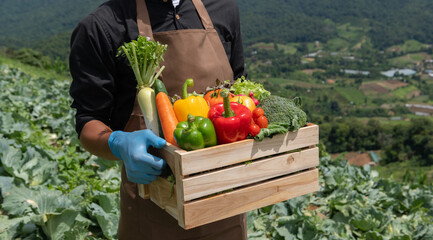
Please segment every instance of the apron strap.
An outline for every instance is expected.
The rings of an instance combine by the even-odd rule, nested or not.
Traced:
[[[201,19],[203,25],[206,30],[215,28],[208,13],[202,1],[200,0],[192,0],[193,3]]]
[[[137,24],[140,36],[148,36],[151,40],[154,40],[149,16],[145,0],[136,0],[137,16]],[[192,0],[193,3],[197,11],[203,25],[206,30],[213,29],[214,29],[214,26],[208,13],[204,5],[201,0]]]
[[[136,0],[137,16],[137,24],[140,36],[146,36],[150,38],[150,40],[154,40],[150,22],[150,20],[145,0]]]

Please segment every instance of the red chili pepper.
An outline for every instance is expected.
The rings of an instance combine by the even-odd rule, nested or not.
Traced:
[[[219,144],[229,143],[245,139],[248,135],[252,117],[251,111],[245,106],[241,104],[234,102],[229,102],[229,94],[228,90],[224,90],[220,92],[220,96],[224,97],[224,102],[219,104],[214,105],[209,111],[208,117],[213,123],[216,131],[218,143]]]

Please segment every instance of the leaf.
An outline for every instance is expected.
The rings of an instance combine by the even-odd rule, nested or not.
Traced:
[[[87,208],[87,210],[91,216],[95,217],[97,221],[103,232],[104,236],[110,239],[115,239],[117,238],[117,234],[118,220],[119,219],[118,215],[110,213],[105,212],[103,208],[98,205],[94,203],[91,203]]]
[[[32,213],[32,208],[29,202],[27,201],[30,196],[32,193],[29,189],[21,187],[12,186],[10,190],[8,195],[6,196],[2,205],[2,209],[8,212],[10,215],[15,216],[22,216],[27,215]]]
[[[366,209],[362,209],[360,213],[356,215],[350,220],[350,224],[359,229],[366,232],[373,230],[378,231],[380,231],[388,225],[391,220],[390,217],[383,212],[381,212],[372,207],[373,208]]]
[[[5,141],[5,140],[0,138],[0,152],[2,156],[1,159],[2,164],[4,168],[10,175],[21,178],[27,182],[29,177],[27,172],[22,172],[20,171],[22,163],[22,156],[21,151],[20,151],[16,148],[9,146],[9,142]]]
[[[47,218],[48,219],[45,224],[42,225],[42,230],[43,228],[44,233],[52,239],[63,239],[64,237],[65,232],[69,231],[72,227],[78,214],[78,211],[71,209],[66,209],[59,214],[46,214]]]
[[[55,190],[51,190],[44,188],[40,188],[36,190],[13,186],[11,189],[2,206],[4,210],[8,211],[11,216],[18,215],[27,217],[24,219],[29,219],[34,223],[42,227],[43,230],[46,235],[53,239],[62,239],[64,232],[68,231],[74,223],[79,211],[76,199],[71,200],[60,192]],[[17,221],[22,218],[13,218],[12,220]]]
[[[263,219],[265,218],[260,217],[256,219],[255,218],[254,224],[254,228],[257,230],[266,232],[267,228],[267,225],[265,220]]]
[[[289,231],[286,227],[275,227],[275,229],[280,236],[283,237],[284,237],[285,240],[292,240],[297,239],[295,234],[293,234],[290,232]]]
[[[248,234],[248,240],[269,240],[263,232],[259,231],[260,232],[255,232],[250,234],[249,232]]]
[[[370,231],[365,234],[366,239],[371,240],[384,240],[384,237],[380,234],[376,232],[372,231]]]
[[[48,215],[62,212],[65,209],[77,209],[79,200],[74,198],[63,195],[60,191],[54,190],[50,190],[46,188],[40,187],[36,190],[30,189],[23,187],[19,187],[13,186],[10,190],[9,195],[5,197],[4,203],[2,205],[3,209],[7,211],[12,215],[39,215],[45,219]],[[45,220],[44,221],[37,224],[44,224]]]
[[[79,222],[81,221],[76,221],[73,227],[69,230],[65,232],[64,233],[64,239],[67,240],[88,240],[88,239],[90,232],[87,230],[89,226],[89,223]]]
[[[52,161],[48,161],[45,157],[44,159],[41,154],[32,147],[28,147],[24,154],[17,147],[11,146],[11,142],[0,138],[0,153],[2,154],[1,161],[5,170],[11,175],[18,178],[22,179],[26,183],[32,186],[40,184],[52,177],[53,173],[57,173],[57,163]]]
[[[17,236],[18,225],[13,225],[12,227],[7,229],[1,230],[0,231],[0,239],[15,239],[16,234]]]
[[[95,199],[98,201],[99,205],[105,212],[110,213],[118,214],[119,213],[119,209],[118,207],[120,204],[120,198],[119,194],[111,193],[104,193],[97,191],[95,191]]]
[[[275,213],[279,216],[285,216],[289,214],[289,211],[285,203],[283,202],[279,202],[281,203],[278,203],[273,206],[274,208]]]
[[[389,239],[391,240],[410,240],[412,239],[410,235],[401,235],[399,236],[394,236]]]
[[[30,217],[27,216],[9,219],[7,216],[0,215],[0,233],[2,233],[6,231],[9,231],[9,235],[10,234],[15,231],[19,224],[25,224],[29,222],[30,221]],[[1,239],[7,239],[5,238],[0,238]]]
[[[8,193],[11,187],[13,182],[13,178],[11,177],[0,176],[0,194],[1,192],[0,199],[0,205],[2,202],[2,200],[4,196]]]

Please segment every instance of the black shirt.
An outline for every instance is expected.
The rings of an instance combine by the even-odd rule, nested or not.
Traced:
[[[125,57],[116,57],[117,49],[122,45],[138,37],[138,30],[136,20],[136,0],[111,0],[103,4],[90,14],[80,21],[74,30],[71,38],[70,69],[73,80],[70,90],[70,94],[74,100],[71,106],[77,110],[76,117],[76,129],[78,133],[89,120],[100,120],[115,130],[120,130],[124,128],[131,112],[136,92],[136,81],[132,71]],[[244,61],[240,27],[239,11],[235,0],[202,0],[207,10],[217,32],[222,42],[233,71],[235,79],[245,74]],[[184,29],[204,29],[201,21],[191,0],[181,0],[179,5],[174,9],[171,0],[146,0],[153,32],[160,32]]]

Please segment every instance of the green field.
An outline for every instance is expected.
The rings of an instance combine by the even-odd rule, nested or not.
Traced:
[[[295,54],[297,51],[297,46],[300,44],[294,43],[281,44],[267,43],[262,42],[252,45],[251,47],[268,50],[275,50],[275,45],[281,52],[281,49],[284,53],[285,54]]]
[[[363,37],[365,33],[364,32],[348,31],[344,31],[339,33],[339,36],[353,44],[359,42],[359,40]]]
[[[382,166],[376,166],[372,168],[379,172],[379,176],[386,178],[392,178],[400,182],[404,179],[405,175],[408,174],[413,177],[418,176],[422,176],[424,173],[427,177],[427,183],[433,183],[433,166],[429,166],[423,167],[414,165],[411,161],[402,162],[392,163]]]
[[[51,79],[71,79],[70,75],[65,75],[59,74],[52,70],[43,69],[25,64],[21,63],[20,61],[5,57],[0,54],[0,65],[6,65],[11,68],[19,68],[20,70],[33,77],[41,77]]]
[[[328,43],[328,47],[326,47],[330,50],[345,50],[348,48],[358,48],[365,42],[366,38],[366,33],[364,28],[360,26],[355,26],[349,23],[348,23],[341,25],[337,26],[337,30],[339,38],[329,40]]]
[[[426,45],[415,40],[407,40],[405,43],[388,48],[389,51],[401,52],[406,53],[411,52],[415,52],[423,50],[425,46]]]
[[[290,44],[277,44],[277,46],[279,50],[283,50],[285,54],[295,54],[297,51],[297,44],[293,43],[288,43]]]
[[[365,103],[365,95],[358,89],[354,87],[338,87],[334,88],[337,92],[343,96],[350,102],[352,102],[357,105],[361,105]]]
[[[390,63],[395,66],[400,68],[408,66],[415,63],[420,62],[424,60],[424,54],[426,53],[412,53],[414,54],[409,54],[402,56],[390,59]]]
[[[329,51],[345,51],[350,47],[350,43],[347,41],[341,38],[335,38],[328,40],[328,41],[326,45],[326,49]]]
[[[401,99],[407,99],[408,94],[414,91],[418,90],[418,88],[417,87],[413,85],[409,85],[409,86],[399,88],[392,92],[394,95]]]

